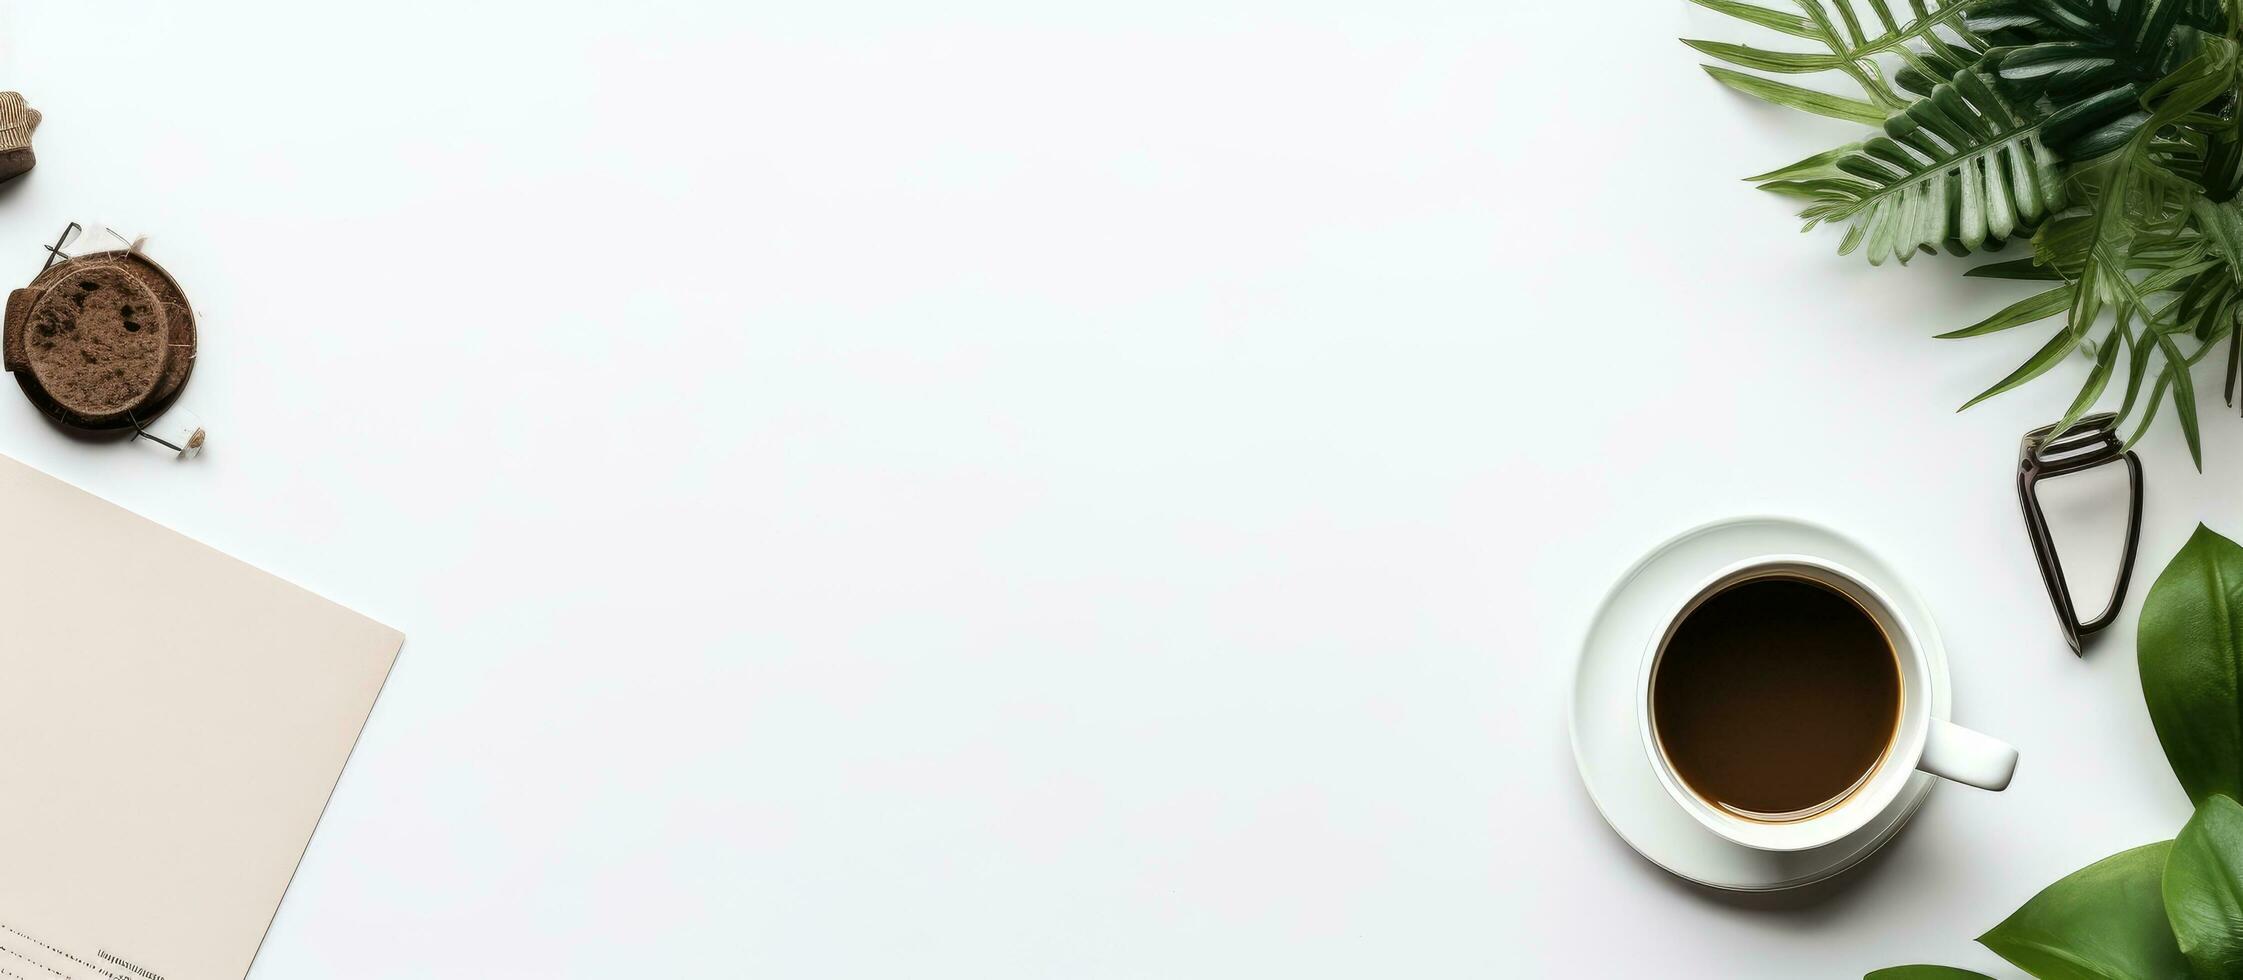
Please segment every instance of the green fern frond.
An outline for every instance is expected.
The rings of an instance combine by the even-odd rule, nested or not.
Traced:
[[[1948,78],[1957,66],[1937,63],[1959,50],[1973,53],[1963,60],[1973,60],[1988,42],[1971,28],[1969,15],[1974,8],[1992,7],[2001,0],[1912,0],[1904,17],[1886,0],[1861,0],[1876,22],[1867,29],[1853,0],[1797,0],[1799,15],[1729,0],[1692,0],[1703,6],[1754,25],[1822,44],[1823,52],[1805,53],[1764,50],[1734,43],[1685,39],[1685,43],[1708,55],[1744,68],[1783,73],[1839,71],[1853,79],[1873,105],[1890,113],[1911,102],[1888,81],[1880,57],[1888,56],[1901,62],[1904,71],[1933,72],[1937,78]]]
[[[1965,255],[2028,236],[2032,255],[1978,266],[1967,275],[2046,283],[2045,288],[1945,337],[1979,336],[2062,318],[2034,355],[1963,407],[2023,386],[2079,352],[2091,361],[2086,378],[2065,409],[2061,430],[2117,388],[2121,420],[2138,440],[2158,416],[2168,393],[2192,456],[2202,462],[2192,371],[2218,345],[2226,345],[2230,403],[2243,383],[2243,53],[2243,0],[1907,0],[1792,0],[1795,11],[1733,0],[1692,1],[1795,43],[1786,50],[1704,39],[1685,42],[1729,66],[1705,66],[1721,84],[1766,102],[1873,127],[1863,138],[1748,179],[1763,189],[1799,199],[1807,226],[1845,224],[1838,250],[1880,263],[1938,249]],[[1766,76],[1845,75],[1861,89],[1861,99]]]
[[[2039,121],[2027,108],[2012,104],[1975,73],[1967,71],[1884,122],[1884,132],[1830,163],[1835,174],[1810,179],[1804,186],[1814,201],[1801,214],[1810,224],[1847,220],[1854,224],[1840,252],[1866,244],[1866,258],[1875,265],[1895,256],[1904,261],[1918,250],[1954,239],[1974,250],[1991,238],[2006,238],[2062,205],[2065,191],[2055,158],[2038,138]]]
[[[1912,0],[1912,17],[1903,19],[1886,0],[1862,0],[1882,29],[1868,29],[1853,0],[1798,0],[1799,16],[1728,0],[1693,0],[1746,22],[1823,44],[1823,52],[1772,51],[1724,42],[1686,40],[1694,49],[1741,66],[1785,75],[1838,71],[1854,77],[1871,99],[1852,99],[1713,65],[1706,69],[1725,85],[1766,101],[1821,115],[1870,123],[1883,131],[1811,172],[1796,172],[1760,181],[1767,190],[1804,199],[1808,228],[1826,222],[1849,223],[1840,253],[1863,252],[1874,265],[1942,247],[1962,255],[2031,231],[2065,204],[2064,161],[2092,159],[2122,147],[2149,118],[2142,93],[2198,50],[2203,25],[2218,22],[2206,0],[1957,0],[1941,5]],[[1902,93],[1886,83],[1879,57],[1899,62]]]

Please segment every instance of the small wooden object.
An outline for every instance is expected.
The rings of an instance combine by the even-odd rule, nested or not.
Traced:
[[[9,294],[0,339],[0,360],[35,405],[61,425],[95,431],[141,430],[172,405],[191,374],[197,349],[194,314],[176,281],[160,267],[136,251],[130,249],[85,254],[51,264],[28,285]]]
[[[0,93],[0,181],[10,180],[31,170],[36,163],[31,144],[32,133],[41,120],[41,114],[28,106],[21,94],[10,91]]]

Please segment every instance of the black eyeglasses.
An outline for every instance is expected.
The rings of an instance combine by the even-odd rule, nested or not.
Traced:
[[[2083,639],[2109,626],[2118,616],[2131,575],[2141,523],[2143,479],[2138,456],[2125,448],[2115,431],[2116,414],[2107,413],[2082,418],[2052,440],[2056,425],[2045,426],[2027,433],[2020,444],[2018,490],[2025,521],[2041,574],[2069,646],[2076,655],[2082,654]],[[2093,620],[2082,622],[2078,617],[2035,486],[2042,480],[2081,472],[2122,460],[2130,472],[2127,534],[2116,580],[2108,604]]]

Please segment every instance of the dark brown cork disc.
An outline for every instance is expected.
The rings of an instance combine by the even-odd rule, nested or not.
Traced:
[[[59,424],[87,430],[134,429],[149,423],[171,405],[191,374],[197,345],[193,313],[177,283],[151,260],[123,250],[78,256],[51,266],[8,297],[0,354],[30,400]]]

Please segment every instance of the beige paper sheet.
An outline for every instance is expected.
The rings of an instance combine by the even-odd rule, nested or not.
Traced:
[[[403,640],[401,634],[26,466],[0,456],[0,980],[240,980],[245,976]]]

